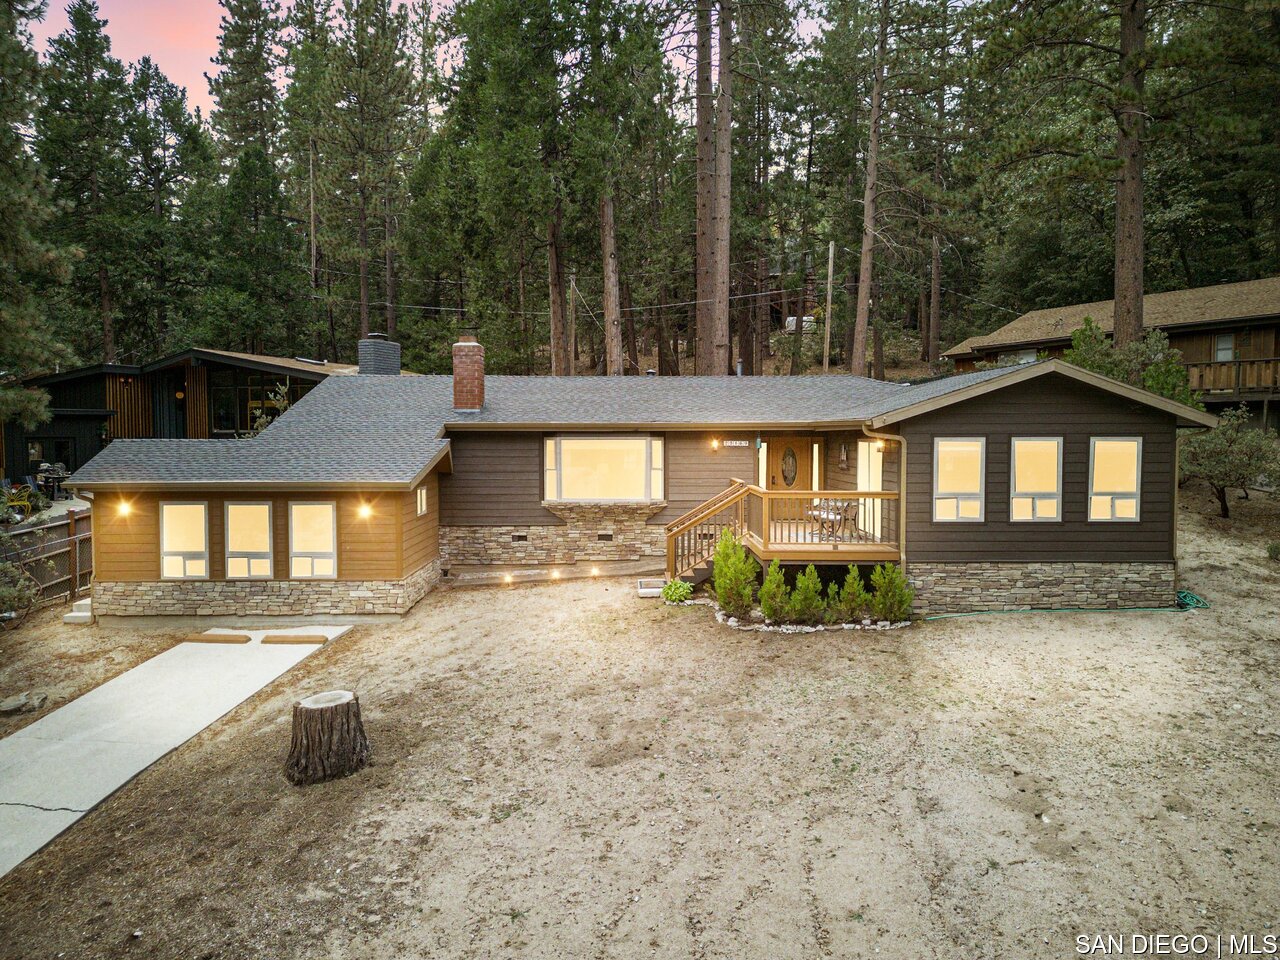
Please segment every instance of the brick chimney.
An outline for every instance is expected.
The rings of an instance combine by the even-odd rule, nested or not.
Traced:
[[[390,340],[385,333],[374,332],[358,342],[358,373],[364,375],[384,375],[399,376],[401,372],[401,348],[399,343]]]
[[[485,357],[484,348],[471,334],[462,334],[452,348],[453,372],[453,406],[456,411],[467,412],[477,412],[483,408],[485,395]]]

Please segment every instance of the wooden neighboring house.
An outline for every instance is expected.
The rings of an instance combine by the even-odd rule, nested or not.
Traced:
[[[1183,356],[1193,390],[1200,391],[1207,406],[1214,409],[1246,402],[1260,424],[1280,428],[1280,311],[1280,276],[1265,279],[1147,295],[1144,299],[1144,323],[1147,330],[1163,330]],[[1109,334],[1113,324],[1113,300],[1031,311],[989,334],[968,339],[943,353],[955,361],[957,371],[973,370],[980,363],[1033,361],[1039,356],[1060,357],[1069,349],[1072,335],[1089,317]]]
[[[362,373],[325,379],[256,438],[114,441],[67,483],[94,502],[95,612],[100,615],[175,614],[269,615],[403,613],[443,578],[472,569],[562,571],[638,561],[687,579],[703,577],[720,531],[732,527],[761,562],[842,565],[901,562],[917,589],[919,612],[1062,606],[1160,606],[1174,602],[1176,443],[1180,429],[1213,425],[1210,415],[1053,360],[905,385],[852,377],[486,377],[483,346],[466,337],[454,346],[453,376],[395,377],[399,347],[385,340],[362,343]]]
[[[251,430],[259,412],[272,406],[271,394],[282,388],[292,403],[297,401],[319,382],[331,376],[355,374],[357,365],[196,348],[186,350],[143,365],[101,364],[28,378],[23,384],[45,390],[50,396],[51,420],[29,431],[14,423],[0,425],[0,475],[13,478],[35,473],[41,462],[63,463],[72,471],[87,462],[108,443],[116,439],[157,438],[201,439],[242,436]]]

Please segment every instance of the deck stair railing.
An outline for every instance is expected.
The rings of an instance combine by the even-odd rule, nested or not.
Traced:
[[[668,579],[686,576],[711,559],[724,529],[729,528],[737,535],[741,535],[745,521],[743,503],[752,488],[743,481],[733,480],[728,488],[670,523],[666,527],[667,552],[666,571]]]

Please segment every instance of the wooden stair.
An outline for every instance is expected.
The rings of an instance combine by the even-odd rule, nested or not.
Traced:
[[[744,523],[743,502],[750,490],[749,484],[734,479],[727,489],[667,525],[666,530],[667,546],[666,573],[668,580],[681,579],[696,585],[709,578],[716,546],[724,529],[731,529],[738,537],[742,534]]]

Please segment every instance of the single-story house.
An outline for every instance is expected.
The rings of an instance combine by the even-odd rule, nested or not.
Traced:
[[[1280,426],[1280,276],[1262,279],[1151,294],[1144,296],[1144,329],[1165,331],[1172,347],[1180,351],[1193,390],[1199,391],[1211,411],[1245,403],[1260,426]],[[1045,357],[1061,357],[1070,346],[1072,335],[1090,318],[1107,334],[1113,330],[1114,300],[1041,309],[1026,313],[991,333],[967,339],[944,352],[960,372],[976,369],[980,364],[1026,362]]]
[[[94,610],[98,615],[403,613],[443,578],[471,568],[563,570],[567,565],[648,561],[673,577],[703,577],[717,538],[730,526],[759,560],[798,564],[901,563],[917,591],[919,612],[1036,607],[1170,606],[1175,596],[1177,443],[1180,430],[1213,425],[1208,414],[1054,360],[903,385],[856,377],[486,377],[483,346],[466,336],[453,346],[453,376],[400,377],[399,346],[383,338],[361,341],[360,375],[326,378],[256,438],[115,441],[73,476],[68,485],[94,501]]]

